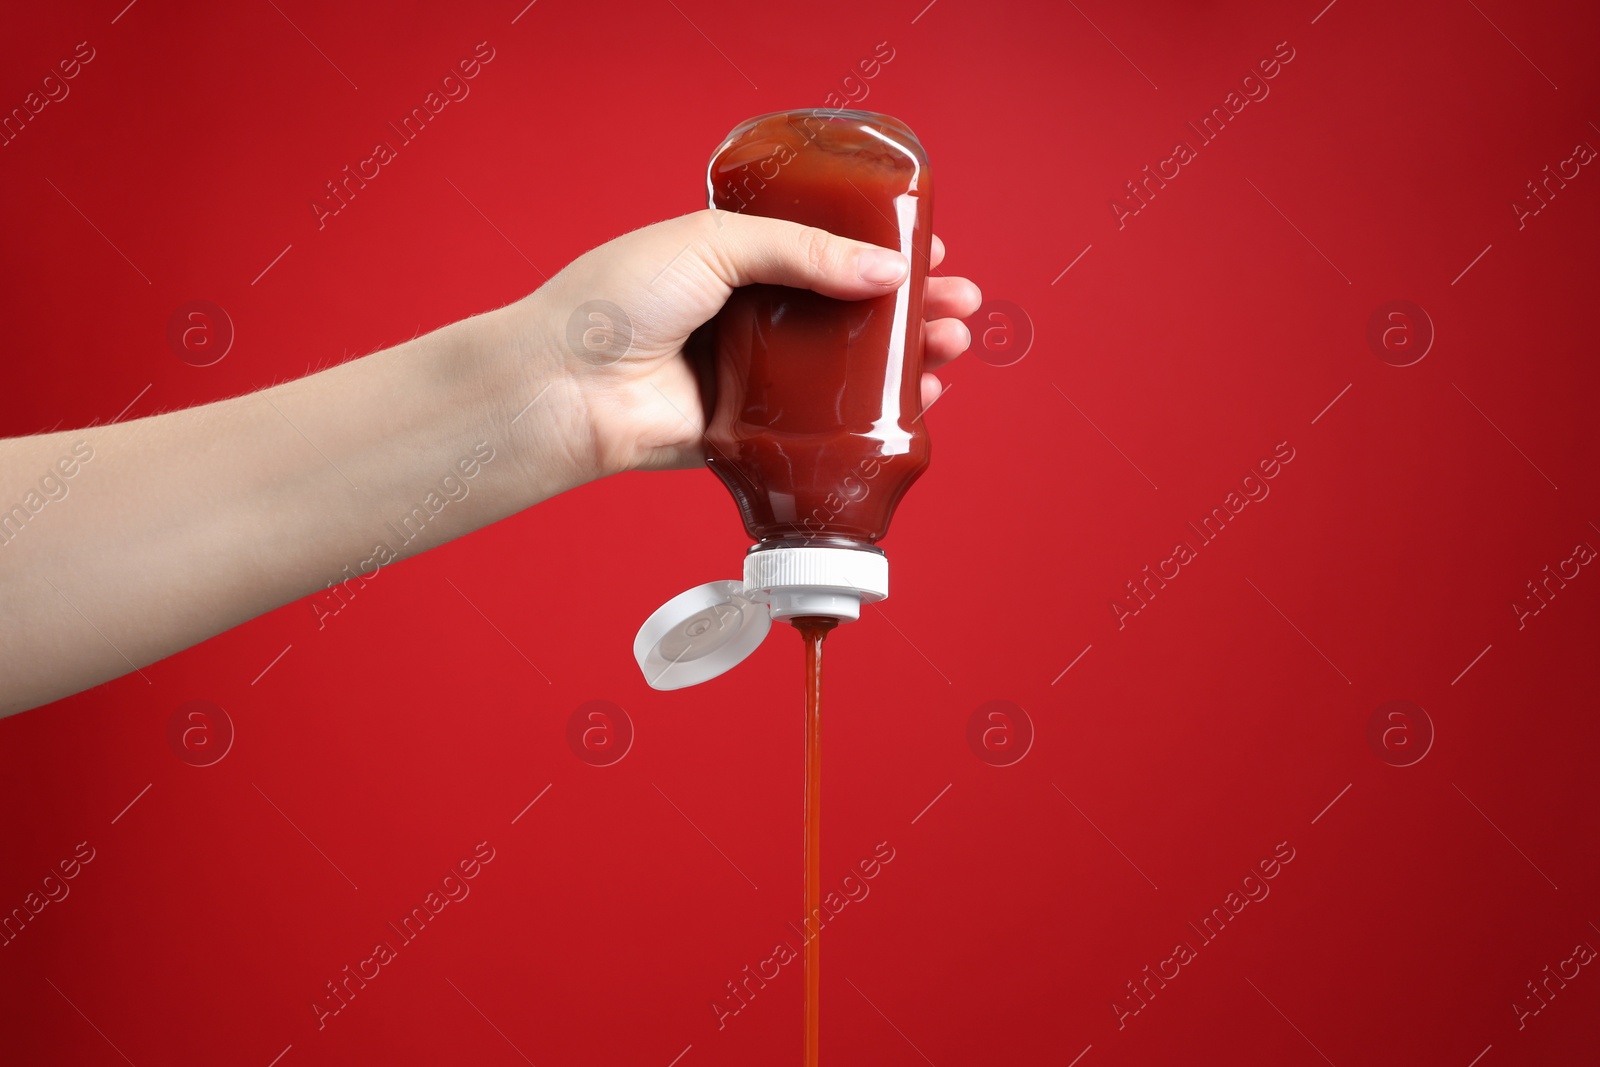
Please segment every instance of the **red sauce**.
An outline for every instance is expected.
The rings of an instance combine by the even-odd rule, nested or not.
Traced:
[[[835,537],[872,543],[885,535],[896,504],[929,463],[929,441],[920,416],[924,297],[931,233],[931,184],[926,156],[911,130],[891,117],[864,112],[821,109],[763,116],[738,126],[711,160],[708,175],[712,207],[799,222],[904,252],[912,264],[910,280],[892,294],[852,303],[782,286],[756,285],[738,288],[711,325],[716,371],[708,464],[733,493],[750,536],[761,542]]]
[[[804,1002],[804,1067],[817,1067],[820,1030],[820,933],[822,922],[820,844],[821,802],[820,702],[822,645],[826,635],[838,622],[833,618],[803,617],[792,620],[805,642],[806,656],[805,750],[804,762],[805,798],[803,866],[804,870],[804,921],[801,928],[810,935],[803,948]]]

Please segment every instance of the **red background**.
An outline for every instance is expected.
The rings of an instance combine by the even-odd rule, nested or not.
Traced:
[[[824,1055],[833,1064],[1559,1064],[1595,1062],[1600,978],[1585,967],[1518,1028],[1528,983],[1599,937],[1594,679],[1600,579],[1586,568],[1520,629],[1512,601],[1583,542],[1598,546],[1593,314],[1600,177],[1586,167],[1520,228],[1510,204],[1541,171],[1600,141],[1595,9],[1556,2],[1042,4],[540,3],[202,5],[112,1],[13,10],[0,50],[0,107],[13,108],[83,39],[97,55],[0,155],[8,334],[0,432],[15,434],[148,415],[262,387],[519,297],[577,254],[625,230],[701,206],[705,158],[749,114],[823,104],[882,40],[895,49],[862,104],[909,121],[934,160],[947,266],[1022,309],[946,375],[954,389],[929,416],[936,455],[889,536],[895,596],[829,640],[824,878],[832,884],[883,840],[896,855],[824,936]],[[629,656],[633,631],[655,605],[693,582],[737,575],[745,540],[726,492],[704,471],[628,476],[589,486],[390,570],[322,628],[306,601],[287,607],[128,678],[0,725],[0,909],[16,908],[82,840],[96,856],[0,954],[0,1046],[19,1063],[755,1063],[799,1058],[801,981],[792,965],[719,1030],[711,1002],[799,920],[800,643],[780,632],[735,673],[677,694],[649,691]],[[428,130],[321,231],[307,203],[483,40],[496,57]],[[1121,230],[1108,202],[1286,40],[1295,58]],[[1282,441],[1295,459],[1124,628],[1109,605]],[[495,859],[321,1031],[312,1002],[484,840]],[[224,307],[238,334],[225,360],[196,369],[167,345],[168,317],[196,298]],[[589,766],[568,743],[568,717],[590,699],[622,706],[636,736],[621,762]],[[1398,298],[1424,307],[1437,337],[1419,363],[1394,367],[1366,339],[1373,311]],[[1020,762],[994,767],[968,745],[969,719],[991,699],[1026,708],[1035,741]],[[191,699],[222,707],[237,734],[224,760],[197,768],[168,739],[174,712]],[[1284,841],[1295,855],[1212,944],[1190,931]],[[1121,1026],[1114,1001],[1183,939],[1199,954]],[[1368,720],[1391,699],[1425,708],[1433,740],[1418,713],[1373,744]],[[1414,313],[1392,343],[1422,343]]]

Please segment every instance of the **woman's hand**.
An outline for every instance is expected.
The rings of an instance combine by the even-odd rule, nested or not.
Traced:
[[[33,707],[149,664],[282,604],[321,591],[306,610],[307,625],[325,626],[342,591],[352,592],[391,564],[508,516],[586,481],[624,470],[691,466],[702,462],[703,409],[684,345],[741,284],[770,283],[806,288],[844,300],[883,295],[903,283],[908,266],[898,253],[777,220],[705,211],[634,231],[587,253],[524,300],[313,375],[214,403],[117,424],[0,440],[0,481],[14,486],[37,479],[68,455],[92,456],[92,466],[73,483],[71,502],[50,507],[25,496],[0,536],[0,715]],[[970,338],[962,322],[981,302],[977,287],[963,278],[928,279],[924,361],[936,368],[965,350]],[[939,382],[929,374],[922,383],[925,404],[938,395]],[[608,346],[606,329],[619,326],[617,346]],[[944,255],[935,238],[932,264]]]
[[[861,299],[889,293],[905,282],[908,264],[900,253],[782,220],[706,210],[639,229],[610,241],[576,259],[530,297],[506,309],[534,341],[522,357],[539,366],[522,392],[532,395],[552,358],[585,417],[585,425],[567,428],[591,478],[630,469],[692,468],[703,462],[704,415],[694,373],[683,348],[690,335],[719,311],[735,287],[761,282],[808,289],[839,299]],[[970,333],[960,320],[975,313],[982,299],[978,287],[966,278],[929,276],[926,293],[925,366],[931,370],[950,362],[970,345]],[[931,372],[921,381],[924,406],[938,397],[941,385]],[[930,270],[944,259],[943,243],[933,237]]]

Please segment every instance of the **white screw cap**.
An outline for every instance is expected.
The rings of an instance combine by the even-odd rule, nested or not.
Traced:
[[[888,594],[888,564],[886,556],[877,550],[806,546],[763,549],[746,554],[744,569],[744,592],[747,597],[763,599],[770,605],[772,618],[783,620],[804,616],[825,616],[848,622],[859,618],[860,604],[884,600]]]

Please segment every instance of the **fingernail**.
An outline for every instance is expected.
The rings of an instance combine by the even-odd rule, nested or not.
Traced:
[[[869,249],[862,252],[859,259],[859,272],[862,279],[875,284],[887,285],[899,282],[905,275],[907,267],[907,259],[898,253],[887,249]]]

